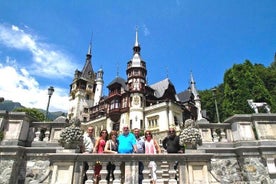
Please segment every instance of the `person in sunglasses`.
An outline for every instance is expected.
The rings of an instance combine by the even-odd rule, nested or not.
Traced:
[[[179,143],[179,137],[180,136],[176,135],[176,131],[174,127],[170,127],[168,132],[168,136],[163,139],[162,144],[163,148],[166,149],[167,153],[183,153],[183,150]],[[176,161],[174,165],[174,169],[177,170],[178,165],[178,161]],[[175,179],[177,180],[177,175],[175,175]]]
[[[168,132],[168,136],[163,139],[162,144],[163,148],[166,149],[167,153],[183,153],[182,147],[180,146],[179,141],[179,136],[177,135],[176,134],[175,128],[174,127],[170,127]]]
[[[104,153],[104,150],[106,142],[108,139],[108,133],[106,129],[102,129],[104,130],[101,130],[100,135],[97,139],[95,145],[93,152],[96,153],[100,154]],[[96,182],[94,183],[98,184],[101,179],[100,170],[101,172],[102,166],[100,162],[97,162],[95,165],[94,169],[94,173],[96,180]]]
[[[145,134],[145,154],[156,154],[161,153],[161,150],[159,145],[155,139],[154,139],[152,134],[151,131],[146,131]],[[152,184],[156,184],[157,177],[156,173],[157,167],[156,163],[154,161],[150,161],[148,166],[151,172],[151,182]]]

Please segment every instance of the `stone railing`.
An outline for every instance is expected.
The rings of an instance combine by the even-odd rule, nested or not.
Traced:
[[[198,124],[201,132],[202,137],[202,141],[205,143],[209,143],[224,142],[231,142],[233,138],[232,139],[231,125],[228,123],[201,123],[203,124]]]
[[[107,172],[106,167],[108,162],[113,162],[116,166],[115,175],[115,179],[111,184],[120,183],[138,183],[138,164],[140,160],[144,165],[144,178],[143,183],[149,183],[150,177],[148,166],[149,161],[155,161],[157,165],[157,183],[176,183],[180,184],[197,183],[211,183],[215,184],[222,183],[276,183],[276,153],[275,149],[276,145],[276,114],[238,115],[232,117],[223,123],[200,123],[199,128],[202,134],[203,144],[195,150],[185,150],[185,154],[159,154],[155,155],[125,154],[84,154],[74,153],[59,146],[58,141],[61,130],[68,124],[63,121],[49,122],[31,122],[27,116],[23,113],[12,113],[0,112],[0,126],[4,133],[4,138],[0,144],[0,183],[23,183],[27,184],[31,183],[56,184],[84,184],[95,183],[94,171],[94,167],[97,162],[100,162],[102,166],[100,183],[108,183],[105,179]],[[173,169],[176,161],[179,163],[177,169]],[[161,140],[162,134],[154,136]],[[88,170],[84,169],[85,163],[88,163]],[[87,180],[83,181],[86,174]]]
[[[213,154],[211,154],[192,152],[194,153],[178,154],[158,154],[154,155],[136,154],[79,154],[57,153],[48,154],[53,166],[53,173],[51,183],[79,183],[84,181],[80,181],[86,173],[87,177],[86,184],[91,184],[95,183],[94,170],[95,163],[99,163],[103,166],[100,172],[101,176],[99,183],[107,183],[106,177],[107,173],[106,167],[109,161],[116,165],[116,168],[114,172],[115,180],[112,181],[113,184],[118,183],[138,184],[138,161],[142,162],[144,166],[143,175],[143,184],[149,184],[151,179],[150,176],[150,172],[148,165],[150,161],[155,161],[157,168],[156,175],[157,173],[157,183],[169,183],[173,184],[180,183],[192,183],[196,182],[201,183],[208,183],[208,174],[207,165],[210,161]],[[196,173],[201,177],[195,178],[188,178],[188,172],[192,173]],[[89,165],[88,170],[84,171],[82,166],[85,162]],[[177,170],[175,170],[175,163],[178,162]],[[193,171],[196,165],[196,172]]]
[[[52,146],[56,146],[58,145],[58,141],[60,138],[59,136],[61,132],[68,124],[69,123],[59,122],[34,122],[30,124],[29,136],[31,134],[33,134],[33,138],[32,142],[32,146],[48,146],[51,144]]]

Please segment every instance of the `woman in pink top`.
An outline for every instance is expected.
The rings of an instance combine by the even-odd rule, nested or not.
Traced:
[[[108,138],[108,133],[106,129],[102,129],[104,130],[101,130],[100,135],[97,139],[95,144],[94,151],[92,152],[97,153],[103,153],[104,151],[105,145]]]
[[[96,153],[103,153],[104,151],[105,145],[108,138],[108,133],[106,129],[102,129],[104,130],[101,130],[100,135],[97,139],[95,145],[93,152]],[[96,179],[96,183],[98,183],[100,179],[100,171],[102,168],[102,166],[98,161],[95,166],[94,171]]]
[[[161,150],[159,145],[155,139],[153,139],[153,135],[152,135],[151,131],[146,131],[145,134],[145,153],[148,154],[156,154],[161,152]],[[155,184],[156,182],[157,177],[156,175],[156,171],[157,167],[155,162],[154,161],[150,161],[149,165],[147,166],[150,168],[151,172],[152,183]]]

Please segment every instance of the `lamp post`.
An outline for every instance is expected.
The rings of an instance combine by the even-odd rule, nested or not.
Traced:
[[[216,90],[218,89],[214,88],[212,90],[215,103],[215,106],[217,118],[218,123],[220,123],[220,119],[218,109],[216,97]]]
[[[54,87],[52,86],[51,85],[48,89],[48,93],[49,99],[48,97],[48,102],[47,106],[45,119],[47,120],[48,116],[49,105],[50,103],[51,96],[52,96],[54,91]]]

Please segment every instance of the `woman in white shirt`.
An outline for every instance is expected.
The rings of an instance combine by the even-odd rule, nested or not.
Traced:
[[[159,145],[155,139],[153,139],[153,135],[152,135],[151,131],[145,131],[145,154],[156,154],[161,152],[161,150]],[[152,183],[155,184],[157,179],[156,172],[157,166],[155,162],[151,160],[148,166],[150,168],[151,174]]]

